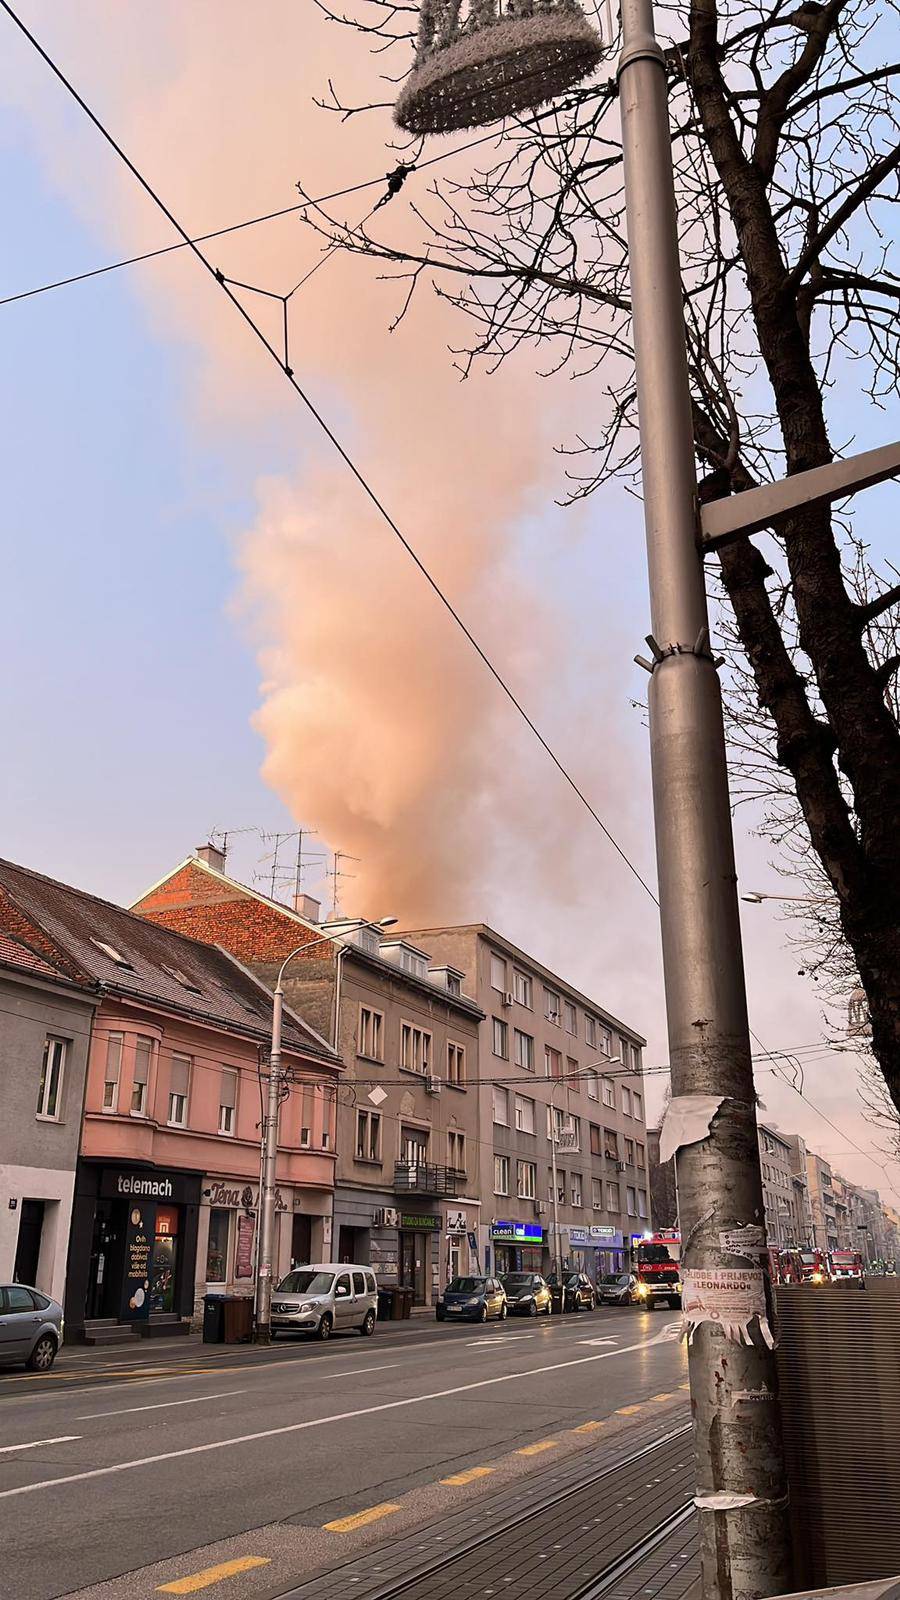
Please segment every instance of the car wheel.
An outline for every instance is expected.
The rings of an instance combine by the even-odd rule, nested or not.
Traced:
[[[369,1337],[374,1334],[376,1322],[375,1311],[369,1308],[360,1327],[360,1334],[364,1337]]]
[[[536,1318],[538,1310],[536,1300],[532,1299],[529,1306],[528,1316]]]
[[[483,1324],[488,1320],[488,1312],[486,1302],[481,1307],[477,1317],[478,1321]]]
[[[26,1364],[29,1370],[44,1372],[49,1371],[53,1365],[57,1354],[57,1344],[55,1338],[50,1334],[46,1334],[39,1338],[29,1356]]]
[[[499,1320],[504,1321],[507,1317],[507,1305],[505,1301],[501,1305],[499,1313]]]
[[[330,1315],[322,1315],[316,1331],[316,1337],[321,1341],[325,1341],[330,1338],[332,1330],[332,1321]]]

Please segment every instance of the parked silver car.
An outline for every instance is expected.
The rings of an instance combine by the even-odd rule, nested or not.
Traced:
[[[0,1366],[22,1362],[33,1371],[50,1371],[63,1338],[63,1308],[36,1288],[20,1284],[0,1285]]]
[[[377,1319],[377,1284],[371,1268],[340,1263],[324,1263],[295,1268],[285,1276],[273,1291],[270,1323],[273,1337],[282,1331],[307,1332],[325,1341],[334,1333],[356,1328],[362,1336],[372,1336]]]

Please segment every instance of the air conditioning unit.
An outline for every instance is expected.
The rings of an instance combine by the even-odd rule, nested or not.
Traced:
[[[441,1092],[442,1082],[439,1076],[435,1075],[428,1075],[425,1080],[425,1087],[426,1093],[437,1097]]]
[[[393,1227],[399,1225],[399,1213],[396,1209],[380,1207],[376,1209],[373,1214],[373,1225],[377,1227]]]
[[[506,1007],[511,1007],[514,1002],[514,993],[511,991],[506,991],[503,995],[503,1005]]]
[[[624,1173],[626,1170],[626,1163],[623,1161],[617,1161],[616,1166],[616,1170],[621,1173]]]
[[[541,1216],[547,1213],[547,1203],[543,1201],[538,1200],[534,1202],[534,1210],[536,1215]]]

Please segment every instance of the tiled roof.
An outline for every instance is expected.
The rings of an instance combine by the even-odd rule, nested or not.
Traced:
[[[0,931],[0,964],[19,968],[37,975],[49,977],[58,981],[69,981],[66,976],[55,968],[38,954],[19,941]]]
[[[225,952],[147,920],[113,904],[12,863],[0,859],[0,890],[91,978],[109,992],[140,998],[243,1033],[269,1038],[273,1002],[264,988]],[[337,1060],[301,1022],[285,1014],[282,1036],[285,1048]],[[103,945],[123,958],[119,961],[98,946]]]

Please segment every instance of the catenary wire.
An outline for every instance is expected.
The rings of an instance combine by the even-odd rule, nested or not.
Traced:
[[[135,178],[145,192],[181,236],[181,248],[189,248],[222,289],[285,376],[385,522],[389,526],[434,593],[478,655],[486,669],[522,719],[571,790],[581,802],[628,869],[658,908],[658,898],[564,765],[525,708],[415,550],[322,415],[224,279],[223,274],[214,267],[147,180],[7,0],[0,0],[0,5]],[[828,1117],[778,1067],[772,1069],[834,1128]],[[450,155],[497,137],[491,133],[445,154]],[[352,193],[385,181],[377,178],[349,188],[341,193]],[[112,270],[128,263],[115,263],[81,277]],[[751,1036],[766,1056],[770,1054],[752,1029]],[[271,216],[304,208],[302,203]],[[222,234],[253,223],[233,225]],[[44,289],[80,280],[76,277]],[[443,156],[416,165],[431,165]],[[148,254],[166,253],[171,247]],[[858,1146],[867,1159],[875,1160]]]

